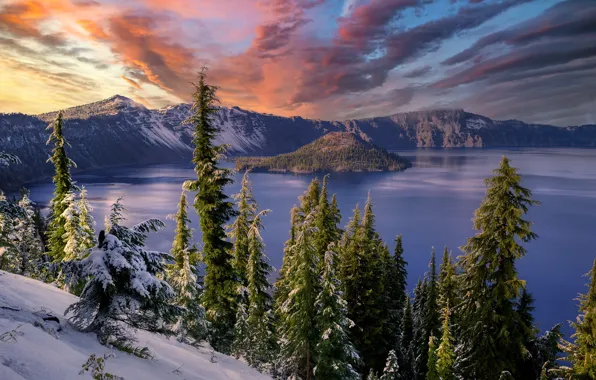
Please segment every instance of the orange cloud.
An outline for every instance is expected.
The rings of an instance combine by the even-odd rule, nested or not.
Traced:
[[[127,82],[129,84],[135,88],[140,89],[142,89],[141,88],[140,84],[133,80],[127,77],[123,76],[120,77]]]
[[[91,20],[85,19],[83,20],[78,20],[77,22],[84,30],[88,32],[90,37],[96,40],[108,40],[109,38],[108,34],[104,30],[99,24]]]

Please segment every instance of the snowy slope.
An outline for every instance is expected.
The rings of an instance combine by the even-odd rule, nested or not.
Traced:
[[[156,361],[145,360],[116,350],[111,350],[99,344],[93,334],[78,333],[65,323],[63,313],[67,306],[76,301],[77,297],[51,286],[32,279],[0,271],[0,334],[16,328],[23,334],[16,336],[16,341],[0,342],[0,380],[71,380],[92,379],[89,374],[79,375],[82,366],[91,354],[99,356],[108,353],[114,353],[116,358],[108,358],[105,371],[123,377],[127,380],[248,380],[269,379],[243,363],[217,352],[215,356],[216,363],[210,363],[211,355],[208,348],[197,349],[180,343],[172,339],[142,331],[137,333],[138,346],[148,346]],[[45,329],[55,329],[59,326],[54,322],[45,322],[34,313],[42,308],[59,317],[62,323],[63,331],[56,333],[56,337],[33,324],[42,323]],[[14,311],[9,308],[17,308],[21,311]]]

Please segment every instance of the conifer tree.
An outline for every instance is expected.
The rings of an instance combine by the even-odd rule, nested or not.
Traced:
[[[458,320],[462,330],[457,363],[458,372],[465,378],[494,379],[507,372],[516,377],[518,358],[527,354],[523,336],[516,328],[521,322],[515,306],[525,283],[517,277],[515,262],[526,254],[526,250],[520,243],[528,242],[538,237],[531,230],[531,223],[523,218],[530,206],[539,203],[531,199],[531,191],[521,186],[521,178],[516,169],[511,167],[507,158],[503,157],[498,168],[494,172],[494,176],[485,180],[487,187],[486,194],[479,208],[475,211],[474,228],[479,232],[473,237],[468,239],[467,244],[461,248],[464,253],[460,261],[462,272],[459,276],[460,292],[463,297]]]
[[[561,348],[566,355],[565,360],[571,363],[571,368],[563,368],[563,373],[570,379],[587,380],[596,378],[596,260],[594,260],[591,271],[586,275],[591,277],[587,294],[580,295],[579,300],[579,314],[576,321],[571,323],[571,326],[575,331],[572,337],[574,342],[561,340]]]
[[[63,239],[65,244],[64,247],[64,255],[61,261],[71,261],[81,259],[83,254],[89,247],[85,248],[80,245],[80,242],[86,237],[84,232],[81,227],[81,218],[79,205],[75,191],[69,191],[64,198],[63,202],[66,208],[65,209],[61,216],[64,221],[64,232]]]
[[[440,266],[439,283],[438,287],[439,291],[438,304],[441,310],[445,310],[448,306],[450,308],[456,305],[456,274],[452,256],[445,247],[443,254],[442,262]]]
[[[261,371],[269,370],[274,355],[275,343],[275,337],[273,329],[273,321],[271,315],[272,302],[270,294],[270,286],[268,278],[272,268],[264,252],[265,247],[260,232],[263,228],[262,219],[270,210],[264,210],[253,216],[248,234],[249,256],[247,265],[248,295],[248,321],[250,346],[247,352],[246,357],[249,364]]]
[[[338,226],[341,217],[337,205],[337,201],[334,195],[334,199],[330,202],[328,197],[327,180],[328,176],[324,176],[317,206],[316,219],[315,224],[318,230],[316,241],[317,251],[320,257],[320,263],[324,263],[324,257],[327,251],[329,244],[339,240],[341,232]]]
[[[248,170],[243,175],[240,192],[232,196],[235,201],[238,213],[230,228],[229,236],[233,241],[233,254],[234,258],[233,265],[239,279],[240,286],[247,287],[248,283],[247,267],[249,256],[249,242],[248,237],[250,225],[254,217],[257,210],[257,206],[252,194],[251,186],[248,175]]]
[[[436,366],[438,375],[441,380],[456,380],[453,367],[455,360],[455,355],[450,321],[451,315],[450,309],[447,305],[442,311],[443,316],[442,335],[436,354],[437,356]]]
[[[316,364],[315,359],[315,349],[319,334],[315,324],[316,309],[315,304],[317,291],[320,287],[318,256],[315,243],[314,212],[310,212],[302,221],[300,228],[297,232],[294,245],[288,248],[290,252],[286,275],[285,284],[290,291],[287,295],[287,299],[281,304],[277,304],[277,314],[279,319],[280,349],[279,370],[282,375],[291,378],[301,378],[307,380],[312,378],[312,371]]]
[[[196,192],[194,206],[199,216],[202,235],[204,261],[206,265],[202,303],[206,310],[208,319],[212,323],[213,329],[211,344],[218,351],[228,354],[232,342],[237,305],[237,283],[233,265],[233,257],[230,253],[232,245],[226,238],[225,225],[235,214],[232,203],[224,192],[224,187],[232,181],[230,171],[218,166],[218,160],[222,157],[226,147],[213,145],[218,129],[211,119],[218,109],[213,105],[217,102],[216,93],[217,87],[208,84],[206,69],[202,68],[193,95],[192,115],[185,121],[194,127],[193,140],[195,147],[193,158],[197,179],[185,182],[185,189]]]
[[[414,338],[412,310],[410,297],[406,295],[404,310],[400,327],[401,334],[400,339],[399,363],[402,373],[404,379],[414,379],[414,356],[412,344]]]
[[[368,377],[367,375],[367,380],[380,380],[375,371],[371,369],[369,372]]]
[[[438,373],[437,364],[437,352],[436,340],[434,336],[429,337],[429,343],[428,345],[429,349],[428,354],[427,371],[425,379],[428,380],[441,380]]]
[[[341,284],[335,273],[336,262],[335,244],[330,244],[324,258],[321,289],[316,300],[316,325],[321,334],[316,345],[317,357],[317,364],[314,370],[314,374],[317,378],[333,380],[361,379],[354,365],[359,361],[359,356],[349,338],[349,329],[353,327],[353,322],[347,318],[347,306],[341,292]]]
[[[413,358],[412,366],[414,374],[413,379],[421,380],[425,378],[427,369],[428,353],[428,339],[426,336],[424,324],[426,308],[425,308],[427,296],[427,280],[426,279],[419,279],[415,288],[414,289],[414,298],[412,307],[413,327],[413,338],[411,346]]]
[[[171,304],[171,299],[176,295],[169,283],[159,278],[163,275],[165,259],[170,255],[165,253],[145,250],[144,245],[149,232],[156,231],[163,227],[163,223],[157,219],[149,219],[130,228],[120,225],[124,218],[122,213],[124,209],[119,199],[113,206],[108,220],[110,229],[106,235],[101,231],[98,245],[82,260],[64,263],[63,269],[67,269],[65,273],[77,275],[87,281],[78,301],[67,308],[64,314],[70,314],[70,322],[81,331],[96,333],[101,344],[126,345],[134,338],[127,333],[126,326],[170,335],[169,325],[179,313],[179,309]]]
[[[383,286],[383,266],[382,253],[383,245],[376,231],[371,199],[369,195],[361,222],[358,224],[359,210],[357,206],[352,219],[348,224],[347,230],[342,239],[341,275],[348,305],[348,317],[359,327],[351,331],[351,340],[362,358],[363,362],[361,373],[366,373],[370,369],[382,371],[388,351],[383,338],[383,327],[386,322]]]
[[[208,338],[209,326],[204,308],[201,304],[202,289],[198,282],[197,265],[199,261],[199,252],[191,243],[193,229],[189,225],[191,221],[188,216],[186,194],[182,191],[176,214],[167,217],[176,221],[175,235],[170,254],[173,259],[172,263],[167,265],[165,269],[166,278],[175,291],[176,296],[173,303],[182,309],[174,328],[178,340],[192,344],[196,344]]]
[[[251,348],[250,328],[248,323],[247,302],[241,300],[238,304],[236,319],[234,330],[234,339],[231,348],[231,353],[236,359],[243,358],[247,359],[247,354]]]
[[[79,244],[81,250],[85,251],[93,247],[96,243],[96,239],[95,222],[91,214],[93,207],[89,204],[87,196],[87,191],[84,186],[81,186],[81,190],[79,194],[78,208],[80,215],[79,222],[80,220],[80,227],[82,234]]]
[[[48,145],[53,144],[52,156],[47,160],[54,165],[55,169],[53,180],[55,187],[54,196],[50,203],[50,209],[48,231],[48,243],[49,255],[57,262],[62,261],[65,255],[65,250],[66,243],[64,239],[66,221],[63,216],[64,211],[68,208],[68,204],[64,201],[68,193],[76,189],[70,173],[70,168],[74,166],[74,162],[67,157],[66,152],[67,143],[64,137],[63,130],[63,116],[61,111],[52,125],[47,127],[53,130],[47,142]]]
[[[383,373],[379,380],[398,380],[405,379],[400,373],[400,369],[398,359],[395,351],[391,350],[388,355],[386,363]]]

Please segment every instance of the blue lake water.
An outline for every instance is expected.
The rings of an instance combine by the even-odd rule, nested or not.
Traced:
[[[525,185],[543,205],[533,207],[528,216],[540,238],[526,245],[529,253],[519,263],[520,278],[527,280],[527,286],[536,299],[535,315],[541,329],[547,329],[556,323],[574,320],[577,313],[576,297],[579,292],[585,292],[588,279],[582,276],[589,270],[596,255],[596,150],[568,149],[463,150],[416,150],[401,153],[414,162],[414,167],[402,173],[338,173],[331,176],[329,183],[330,193],[336,193],[342,213],[342,226],[347,223],[356,204],[364,205],[369,191],[373,199],[377,229],[383,238],[393,246],[393,239],[398,233],[403,235],[410,290],[426,270],[432,246],[436,247],[439,258],[445,245],[455,254],[460,255],[459,248],[473,232],[471,219],[483,196],[485,189],[483,181],[498,164],[502,155],[506,155],[523,175]],[[152,249],[169,250],[173,236],[174,222],[165,219],[167,215],[175,213],[183,181],[194,176],[191,166],[164,166],[126,167],[79,173],[73,176],[78,183],[86,186],[95,210],[93,214],[100,229],[111,204],[120,196],[125,196],[123,202],[128,209],[128,223],[133,224],[150,217],[158,217],[166,222],[167,228],[149,238],[148,244]],[[272,263],[277,269],[281,265],[283,244],[289,232],[290,209],[311,180],[311,175],[253,173],[251,177],[255,196],[261,207],[273,210],[265,220],[266,230],[263,234]],[[53,192],[52,183],[41,183],[30,186],[33,201],[48,204]],[[229,186],[229,194],[238,192],[238,174],[236,184]],[[190,210],[193,225],[198,230],[197,216]]]

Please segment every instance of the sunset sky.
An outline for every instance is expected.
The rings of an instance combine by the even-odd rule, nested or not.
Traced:
[[[96,101],[121,93],[152,109],[189,100],[192,80],[203,63],[209,66],[210,81],[220,86],[219,96],[223,104],[277,115],[329,119],[342,119],[378,116],[419,109],[456,107],[498,119],[519,119],[529,122],[569,125],[596,123],[596,0],[183,0],[0,0],[0,112],[40,113]]]

